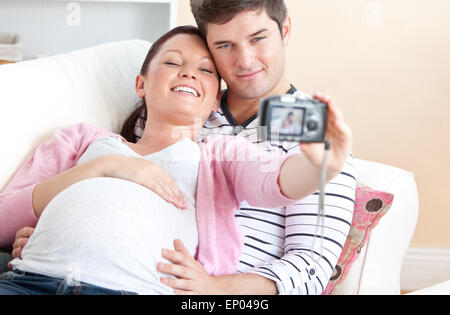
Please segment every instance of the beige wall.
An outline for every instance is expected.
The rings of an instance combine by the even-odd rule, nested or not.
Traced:
[[[293,36],[288,49],[288,76],[296,87],[308,93],[321,91],[332,96],[343,110],[346,118],[354,133],[354,153],[356,157],[388,164],[414,172],[419,189],[420,207],[419,221],[411,246],[416,247],[435,247],[450,248],[450,213],[447,199],[450,195],[450,122],[450,18],[450,0],[384,0],[374,1],[352,0],[339,1],[333,0],[285,0],[293,20]],[[179,0],[179,24],[195,24],[187,0]],[[377,14],[378,10],[368,4],[375,2],[381,6],[381,15]]]

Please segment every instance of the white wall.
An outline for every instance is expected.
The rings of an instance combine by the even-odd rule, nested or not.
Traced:
[[[344,0],[285,0],[294,25],[292,35],[287,51],[287,72],[291,82],[306,93],[320,91],[333,97],[340,106],[354,133],[353,153],[356,157],[392,165],[415,173],[419,191],[420,211],[418,223],[412,246],[417,247],[450,249],[450,235],[449,228],[450,216],[448,196],[450,191],[450,167],[449,163],[450,147],[450,87],[450,0]],[[179,24],[196,24],[191,13],[188,0],[179,0]]]
[[[24,59],[31,59],[38,55],[52,55],[111,41],[118,41],[137,38],[153,41],[169,29],[170,13],[170,5],[161,3],[105,2],[80,2],[41,0],[0,0],[0,33],[18,33],[24,41]]]

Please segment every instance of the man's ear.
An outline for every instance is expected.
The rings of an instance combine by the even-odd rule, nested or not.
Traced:
[[[145,86],[144,82],[144,78],[142,75],[138,75],[136,78],[136,84],[135,89],[136,87],[136,92],[139,98],[143,98],[145,97],[145,93],[144,86]]]
[[[287,16],[283,24],[282,29],[283,43],[286,48],[289,42],[292,30],[292,24],[291,17],[289,16]]]
[[[221,100],[223,93],[223,91],[219,91],[221,92],[218,92],[217,96],[216,101],[213,108],[213,112],[217,112],[220,106]]]

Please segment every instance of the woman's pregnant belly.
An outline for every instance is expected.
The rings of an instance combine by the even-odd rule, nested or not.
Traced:
[[[181,239],[190,253],[194,256],[198,242],[198,236],[194,205],[190,204],[188,210],[180,210],[165,201],[149,189],[131,182],[112,178],[94,178],[76,183],[59,194],[52,200],[44,211],[31,238],[22,253],[22,261],[16,264],[20,270],[39,273],[62,278],[72,277],[74,281],[86,282],[108,288],[150,294],[168,294],[172,292],[160,283],[159,279],[161,275],[156,270],[157,261],[162,261],[161,252],[162,248],[173,248],[173,240]]]

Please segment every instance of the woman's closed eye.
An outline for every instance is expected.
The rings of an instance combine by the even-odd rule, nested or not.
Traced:
[[[210,74],[214,74],[214,71],[211,70],[206,68],[201,68],[200,71],[205,72]]]
[[[181,66],[179,64],[172,62],[165,62],[166,65],[173,66]]]

